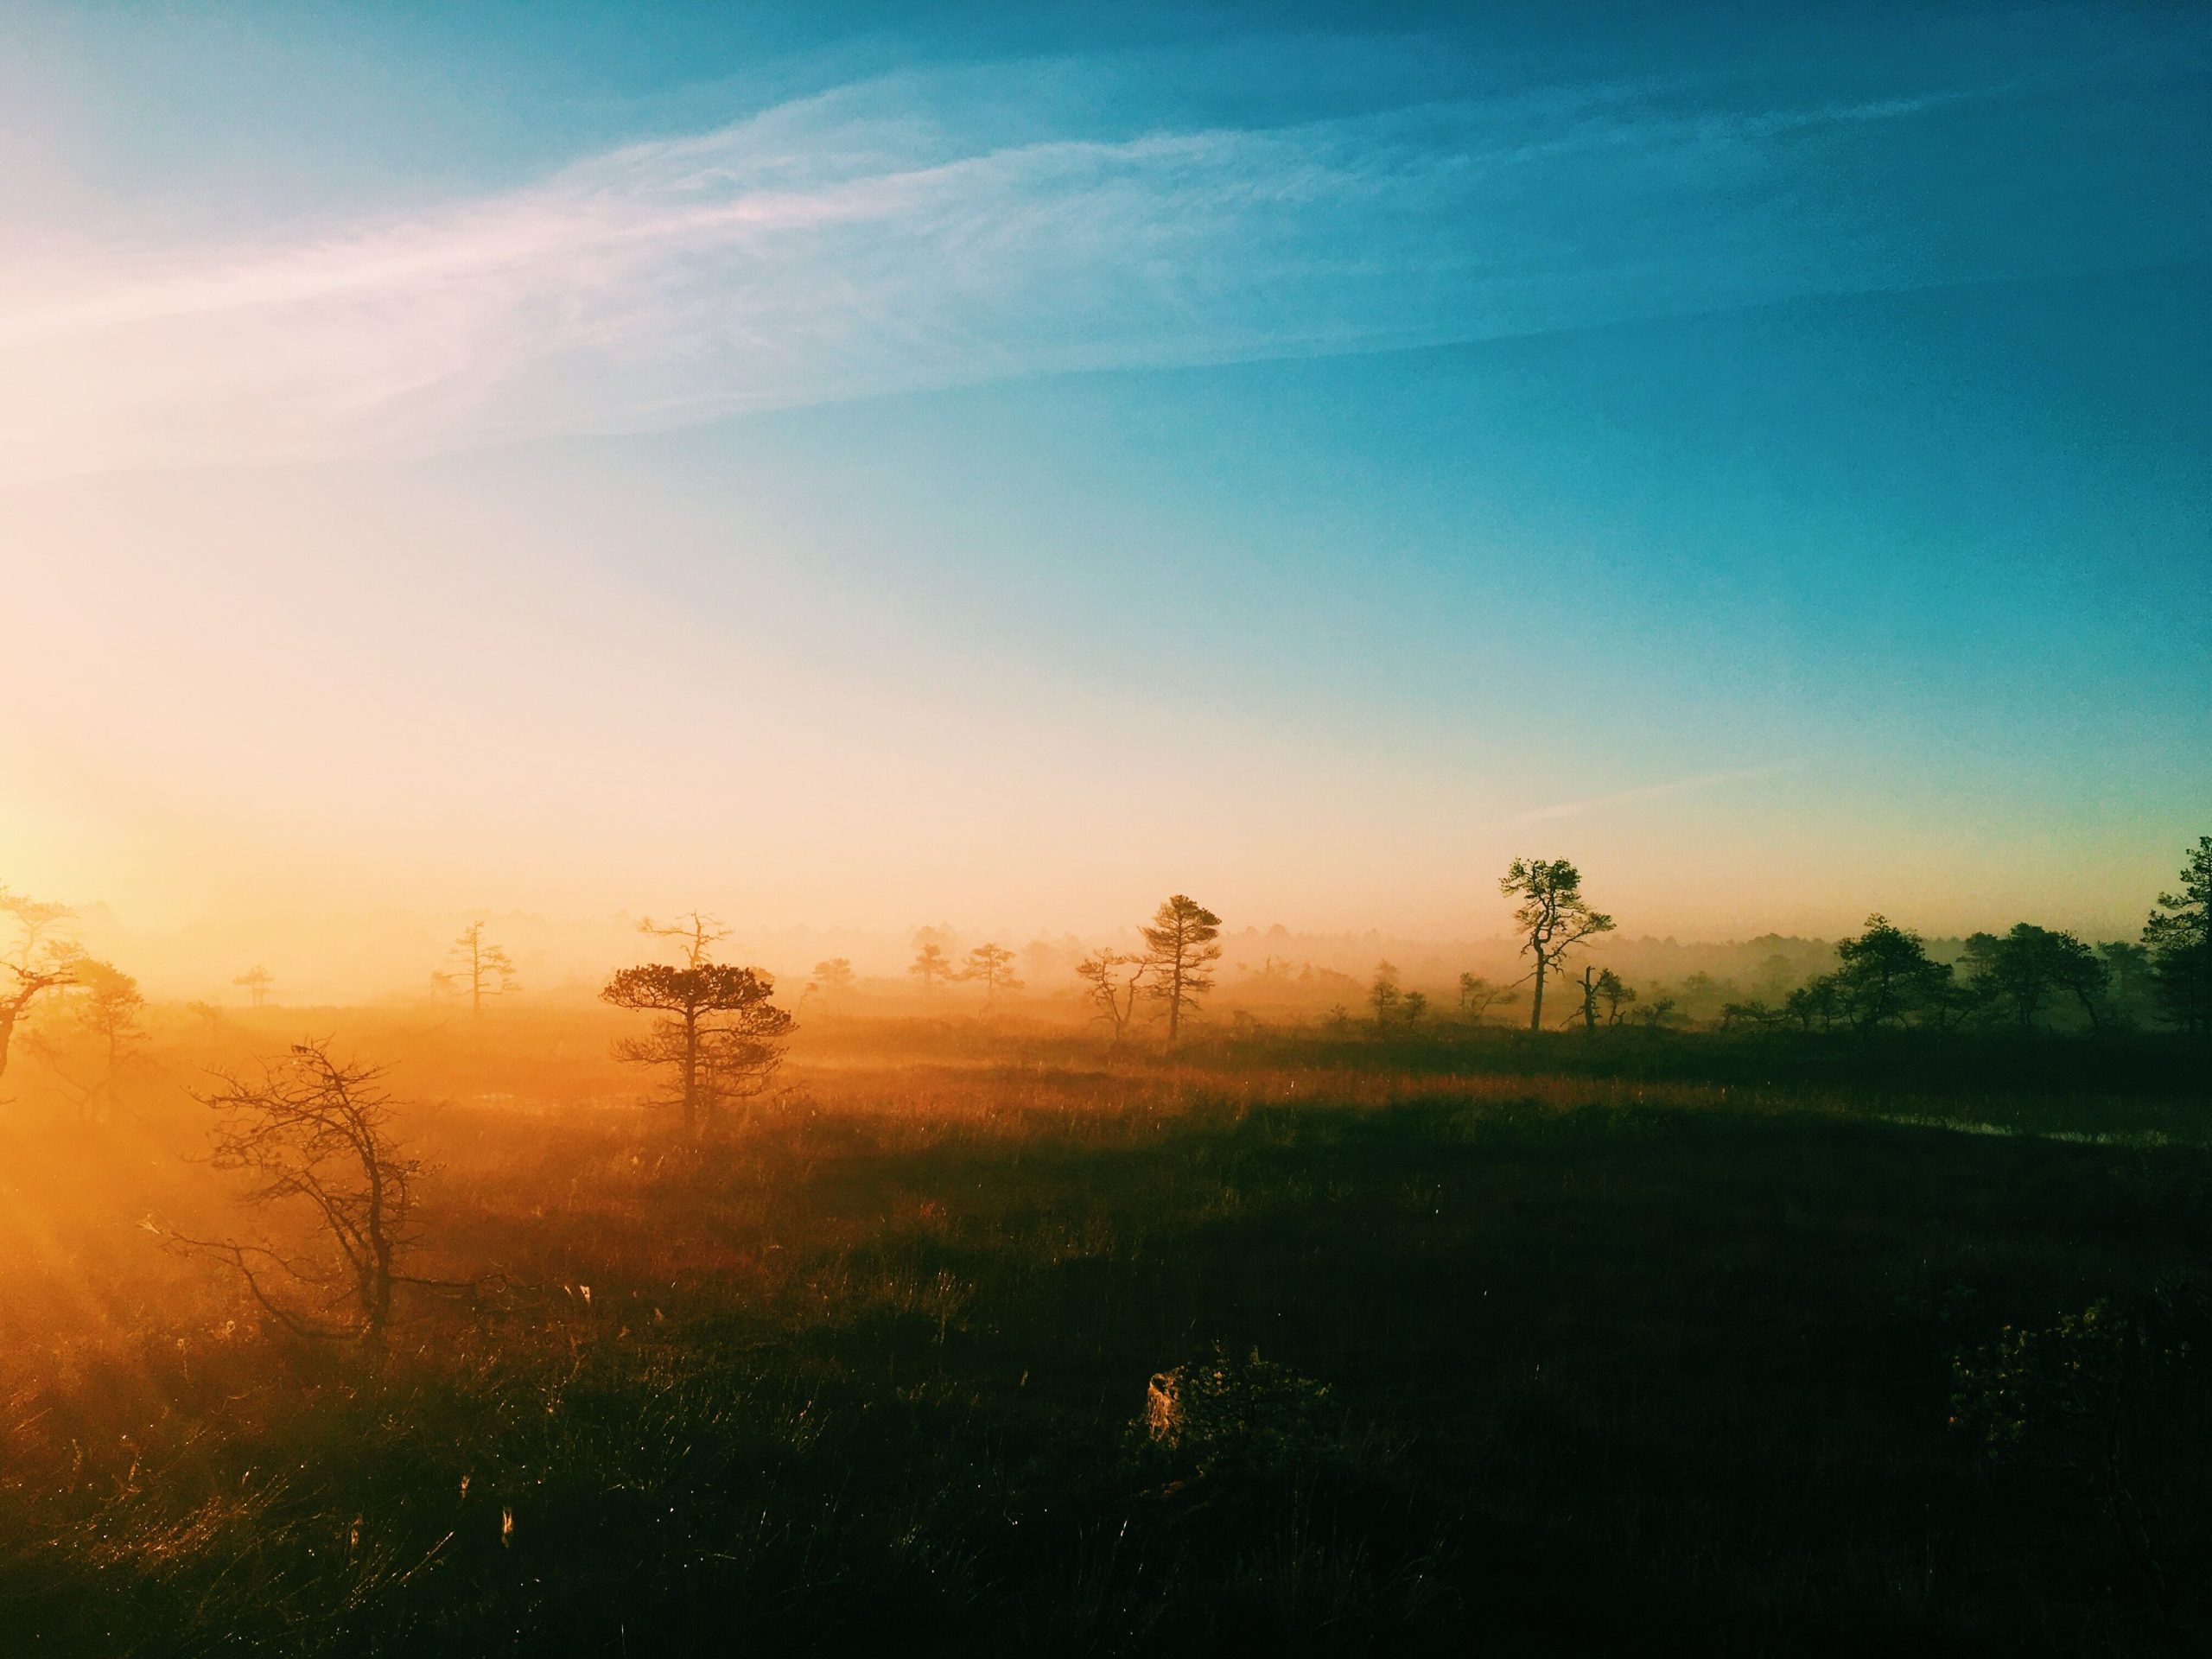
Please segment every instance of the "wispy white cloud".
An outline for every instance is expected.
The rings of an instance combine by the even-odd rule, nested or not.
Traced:
[[[653,429],[747,410],[1057,371],[1225,360],[1467,340],[1899,279],[1897,256],[1834,202],[1808,202],[1789,169],[1803,168],[1804,136],[1908,119],[1939,99],[1744,116],[1663,113],[1621,88],[1424,105],[1268,129],[1168,130],[1104,141],[1048,130],[974,140],[908,85],[889,81],[786,105],[707,134],[623,148],[514,190],[408,217],[232,245],[104,250],[0,272],[0,482],[115,467],[423,451],[549,433]]]
[[[1643,786],[1543,806],[1496,820],[1489,828],[1503,829],[1579,818],[1605,809],[1646,800],[1688,794],[1731,785],[1765,779],[1800,770],[1805,762],[1802,756],[1754,766],[1700,773]]]

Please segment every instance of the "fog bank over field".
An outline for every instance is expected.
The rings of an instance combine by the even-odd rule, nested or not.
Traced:
[[[640,937],[639,912],[569,918],[524,912],[385,909],[265,917],[250,925],[221,918],[168,930],[141,925],[112,906],[93,904],[79,911],[75,933],[94,957],[130,963],[152,997],[244,1005],[250,993],[232,982],[256,966],[270,970],[269,1001],[296,1007],[435,1001],[455,932],[479,920],[514,960],[518,998],[563,1005],[594,999],[612,967],[670,955],[666,944]],[[1528,970],[1501,904],[1497,932],[1428,935],[1380,929],[1332,931],[1230,922],[1224,930],[1223,1006],[1265,1011],[1358,1004],[1380,964],[1389,963],[1407,986],[1448,995],[1464,972],[1510,983]],[[842,958],[853,968],[856,994],[880,1008],[906,1010],[917,992],[908,970],[920,943],[935,940],[953,959],[985,941],[1014,950],[1024,983],[1009,1007],[1042,1012],[1079,997],[1076,963],[1090,950],[1138,950],[1137,918],[1126,927],[1086,931],[976,925],[940,918],[899,929],[753,925],[736,918],[721,956],[769,969],[795,998],[821,962]],[[1737,938],[1653,936],[1626,920],[1589,953],[1591,960],[1643,979],[1677,980],[1701,973],[1749,994],[1799,982],[1833,965],[1834,935],[1771,932]],[[1937,960],[1955,960],[1964,949],[1964,935],[1929,934],[1928,949]],[[962,1012],[975,997],[954,987],[932,1007]],[[2094,932],[2096,938],[2133,938],[2139,922]]]

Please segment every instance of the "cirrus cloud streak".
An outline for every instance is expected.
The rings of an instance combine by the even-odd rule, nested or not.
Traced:
[[[1274,127],[1167,130],[1106,138],[1052,131],[1047,111],[1027,137],[964,135],[957,107],[925,85],[892,79],[785,105],[697,137],[639,143],[559,170],[528,187],[373,222],[193,246],[80,251],[0,276],[0,483],[111,468],[416,454],[557,433],[648,430],[753,410],[1057,372],[1193,364],[1451,342],[1989,271],[1929,270],[1907,227],[1876,223],[1874,206],[1817,188],[1822,158],[1880,146],[1879,132],[1958,103],[1958,94],[1792,111],[1712,112],[1618,86],[1419,104]]]

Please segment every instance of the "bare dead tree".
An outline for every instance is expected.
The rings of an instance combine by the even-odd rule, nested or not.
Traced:
[[[1111,1023],[1113,1042],[1116,1046],[1124,1039],[1152,964],[1147,957],[1101,950],[1084,957],[1077,965],[1077,973],[1087,986],[1086,997],[1099,1009],[1099,1016]]]
[[[659,1014],[645,1037],[618,1041],[614,1052],[620,1060],[666,1068],[673,1074],[673,1102],[681,1107],[686,1133],[696,1135],[711,1128],[718,1108],[726,1102],[751,1098],[766,1090],[781,1063],[784,1045],[796,1025],[791,1014],[772,1003],[773,978],[756,969],[703,962],[690,967],[649,963],[617,971],[602,988],[601,997],[617,1007]]]
[[[213,1135],[212,1166],[249,1178],[243,1202],[260,1211],[298,1215],[307,1236],[296,1246],[195,1238],[165,1230],[169,1245],[183,1253],[224,1260],[238,1274],[255,1300],[276,1321],[299,1335],[354,1338],[379,1344],[391,1319],[395,1286],[415,1281],[399,1272],[399,1260],[417,1238],[410,1230],[421,1162],[402,1154],[391,1133],[393,1100],[380,1087],[389,1068],[334,1060],[322,1041],[294,1045],[285,1058],[266,1064],[257,1079],[218,1073],[218,1086],[197,1097],[219,1115]]]
[[[41,996],[75,983],[75,965],[79,952],[58,931],[73,912],[68,906],[48,901],[34,900],[0,885],[0,914],[13,926],[15,935],[0,957],[0,1077],[5,1074],[13,1035],[19,1021]]]
[[[1580,993],[1577,1012],[1586,1031],[1595,1032],[1598,1025],[1598,1004],[1600,994],[1598,980],[1598,970],[1594,964],[1586,964],[1585,972],[1577,988]]]
[[[517,989],[514,964],[504,948],[485,940],[483,921],[473,922],[454,941],[448,952],[451,970],[434,974],[433,979],[442,988],[467,995],[473,1018],[481,1019],[484,1001]]]
[[[696,911],[683,913],[665,925],[658,923],[649,917],[640,918],[638,931],[644,935],[677,941],[684,952],[688,967],[696,969],[710,963],[715,947],[733,937],[731,931],[718,918]]]

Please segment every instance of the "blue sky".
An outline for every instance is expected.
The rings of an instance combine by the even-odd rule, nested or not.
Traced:
[[[181,909],[237,902],[249,872],[460,904],[721,903],[778,920],[1087,925],[1169,887],[1204,887],[1255,921],[1486,932],[1504,855],[1577,855],[1637,932],[1833,930],[1878,905],[1938,930],[2035,918],[2113,931],[2211,821],[2212,26],[2183,7],[1687,7],[952,9],[918,28],[887,8],[36,8],[0,11],[0,209],[21,232],[0,267],[0,485],[29,604],[74,624],[16,642],[10,696],[41,698],[100,631],[149,683],[198,689],[191,715],[130,683],[59,699],[41,729],[0,741],[16,783],[0,844],[29,880]],[[378,807],[341,825],[314,804],[347,765],[376,779]],[[474,852],[518,812],[537,825],[520,856]],[[669,761],[637,766],[625,705]]]

